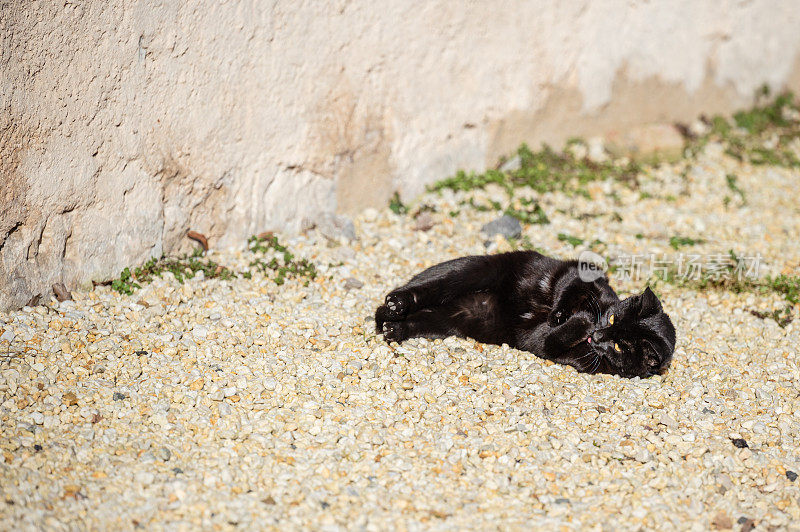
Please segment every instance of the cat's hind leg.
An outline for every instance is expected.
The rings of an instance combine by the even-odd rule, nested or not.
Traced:
[[[453,335],[458,335],[459,331],[448,312],[438,309],[424,309],[407,316],[404,320],[390,321],[384,321],[378,325],[378,331],[383,334],[385,340],[400,342],[414,337],[437,338],[443,338]]]
[[[391,291],[386,297],[383,305],[377,309],[375,317],[379,332],[383,322],[400,321],[418,310],[436,308],[448,304],[468,294],[481,291],[493,291],[499,289],[509,277],[513,277],[513,260],[510,254],[488,256],[474,256],[464,257],[444,262],[429,268],[413,277],[408,283]]]

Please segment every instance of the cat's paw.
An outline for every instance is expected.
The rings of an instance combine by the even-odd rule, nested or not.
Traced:
[[[584,312],[579,312],[564,320],[570,330],[575,331],[575,334],[580,335],[586,335],[591,332],[594,327],[594,323],[590,315]]]
[[[384,307],[386,308],[386,316],[387,320],[399,320],[405,318],[409,313],[413,304],[413,295],[409,292],[393,292],[386,296]]]
[[[388,342],[394,341],[397,342],[401,342],[407,338],[405,323],[397,321],[387,321],[382,324],[381,329],[384,339]]]

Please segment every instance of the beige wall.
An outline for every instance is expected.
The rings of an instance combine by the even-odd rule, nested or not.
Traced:
[[[523,141],[560,143],[567,136],[601,134],[645,123],[690,118],[701,112],[728,111],[746,103],[760,84],[800,89],[800,2],[763,0],[719,2],[693,0],[516,2],[277,1],[83,1],[70,4],[12,0],[0,3],[0,172],[0,308],[19,306],[63,280],[69,287],[117,274],[121,268],[185,245],[184,232],[191,227],[208,235],[213,246],[240,245],[247,235],[267,229],[297,230],[302,220],[326,211],[352,212],[366,205],[382,205],[396,188],[408,197],[459,168],[481,169]]]

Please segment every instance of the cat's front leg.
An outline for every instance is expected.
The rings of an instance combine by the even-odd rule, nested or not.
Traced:
[[[580,312],[572,315],[565,323],[552,328],[548,331],[544,340],[544,350],[543,357],[550,359],[557,359],[588,338],[594,326],[591,316],[585,312]]]
[[[585,283],[579,279],[575,279],[572,283],[562,290],[558,299],[554,302],[553,307],[548,317],[549,323],[554,326],[563,324],[580,309],[584,307],[586,299],[592,297],[591,288]]]

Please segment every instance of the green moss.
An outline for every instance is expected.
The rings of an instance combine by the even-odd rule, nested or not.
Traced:
[[[583,244],[584,240],[580,238],[564,233],[559,233],[557,237],[559,241],[563,241],[568,243],[575,247],[579,246],[579,245]]]
[[[706,242],[702,239],[694,239],[690,237],[680,236],[672,236],[669,241],[670,246],[677,251],[680,247],[687,246],[692,246]]]
[[[721,116],[715,116],[711,119],[708,133],[689,142],[688,149],[689,154],[697,154],[711,140],[724,144],[726,154],[738,160],[756,165],[769,165],[796,168],[800,168],[800,160],[790,145],[800,137],[800,120],[796,117],[800,107],[792,92],[785,92],[770,100],[769,90],[762,89],[757,96],[756,102],[752,108],[734,113],[732,122]]]
[[[586,158],[577,158],[570,150],[556,151],[544,144],[539,151],[532,151],[526,144],[522,144],[515,155],[519,160],[519,168],[506,171],[491,169],[481,173],[458,171],[456,175],[438,182],[429,187],[429,191],[440,191],[446,189],[457,191],[467,191],[484,188],[493,183],[504,188],[512,196],[515,188],[528,187],[540,193],[558,190],[574,193],[588,194],[584,186],[592,181],[612,179],[633,185],[637,183],[637,174],[642,170],[638,164],[631,162],[608,161],[600,163],[591,161]],[[572,144],[583,142],[573,138]]]

